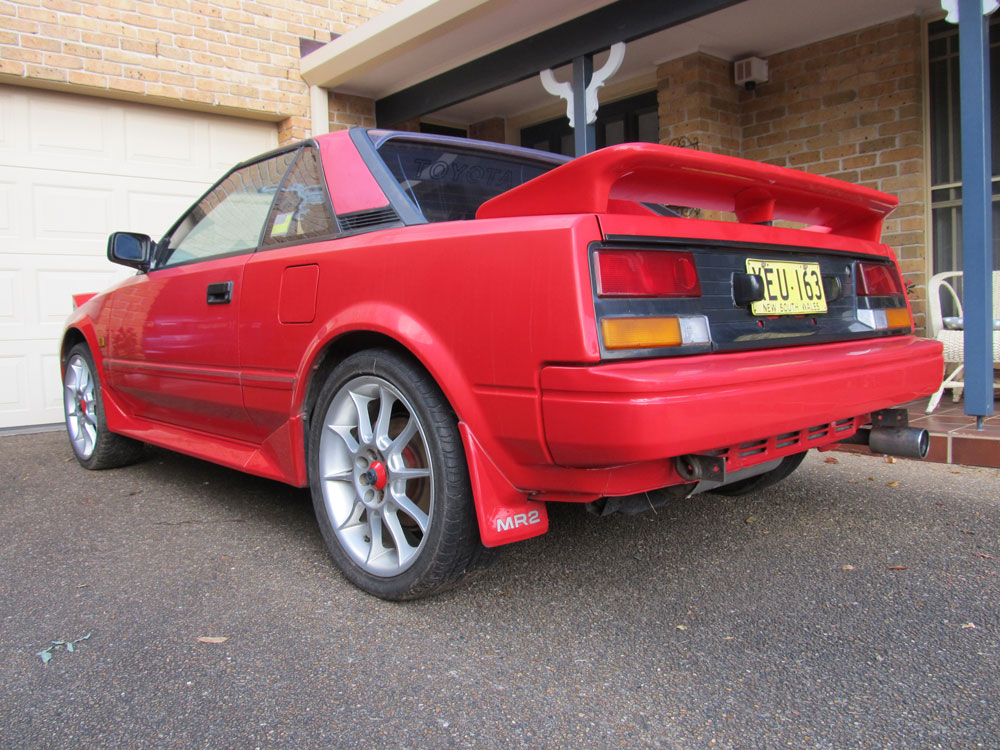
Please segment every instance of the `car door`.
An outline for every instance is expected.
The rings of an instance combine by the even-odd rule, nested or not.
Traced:
[[[250,422],[243,405],[239,364],[238,328],[244,266],[257,247],[277,188],[295,153],[286,151],[231,171],[177,222],[158,247],[155,266],[116,294],[108,343],[110,380],[136,416],[230,438],[252,440]]]
[[[265,226],[259,249],[245,266],[239,331],[244,403],[255,430],[253,439],[263,441],[289,420],[296,372],[320,322],[317,318],[321,252],[333,250],[332,240],[341,232],[329,198],[318,148],[306,146],[301,149],[280,188]]]

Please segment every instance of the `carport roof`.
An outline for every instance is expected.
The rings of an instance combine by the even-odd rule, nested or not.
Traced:
[[[614,79],[620,82],[650,74],[659,64],[700,50],[730,61],[749,55],[769,55],[911,14],[940,12],[939,0],[781,0],[687,0],[678,11],[675,4],[649,3],[638,0],[407,0],[302,58],[301,74],[309,84],[375,99],[384,112],[388,103],[396,121],[432,112],[447,118],[471,122],[495,116],[511,116],[546,105],[551,100],[532,73],[526,78],[515,70],[525,57],[525,45],[513,46],[547,31],[555,31],[539,39],[560,42],[527,48],[538,69],[566,64],[565,53],[581,35],[580,18],[603,9],[608,13],[649,17],[648,8],[656,8],[670,25],[657,31],[656,19],[649,21],[653,30],[630,42],[623,66]],[[454,85],[469,78],[485,80],[480,89]],[[606,47],[618,29],[598,29],[589,38],[608,36]],[[670,11],[661,11],[663,5],[675,7]]]

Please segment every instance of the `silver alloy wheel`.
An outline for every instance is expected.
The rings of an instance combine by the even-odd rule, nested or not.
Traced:
[[[424,545],[433,513],[434,476],[429,459],[424,429],[413,409],[401,392],[386,380],[375,376],[362,376],[350,380],[335,394],[325,415],[318,453],[318,468],[325,510],[340,545],[360,568],[375,576],[388,577],[400,574],[415,562]]]
[[[64,387],[64,406],[69,437],[76,453],[83,459],[88,459],[93,454],[96,444],[98,428],[96,410],[96,385],[94,376],[87,361],[81,355],[77,354],[71,357],[66,369]]]

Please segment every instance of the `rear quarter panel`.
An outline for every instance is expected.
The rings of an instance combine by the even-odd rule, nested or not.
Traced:
[[[595,362],[599,357],[585,247],[599,236],[594,216],[563,216],[444,223],[381,231],[301,247],[259,252],[246,266],[240,338],[242,369],[283,378],[294,375],[294,389],[283,395],[276,389],[263,389],[247,407],[266,433],[302,409],[311,370],[327,346],[351,332],[372,331],[392,337],[419,359],[444,392],[461,420],[466,421],[490,454],[528,464],[548,461],[541,429],[538,380],[542,364],[556,362]],[[315,319],[308,324],[279,324],[280,280],[285,268],[314,262],[319,268]]]

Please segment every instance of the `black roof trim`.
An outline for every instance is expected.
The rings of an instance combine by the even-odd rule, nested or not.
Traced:
[[[630,42],[740,3],[745,0],[689,0],[670,2],[663,0],[618,0],[610,4],[539,33],[376,101],[376,121],[380,127],[394,125],[446,107],[534,76],[544,69],[559,67],[582,55],[595,54],[618,42]]]

